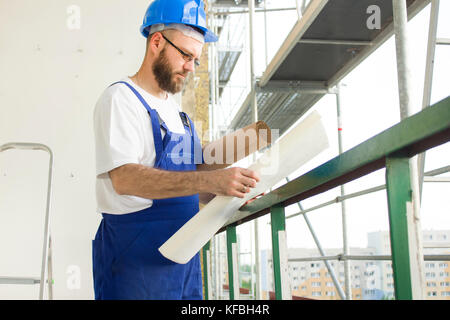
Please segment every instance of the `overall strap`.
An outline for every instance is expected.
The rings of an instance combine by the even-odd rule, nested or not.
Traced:
[[[181,111],[182,112],[179,112],[180,117],[184,126],[188,127],[190,131],[191,136],[193,136],[193,132],[191,124],[191,122],[188,116],[185,112]]]
[[[194,142],[194,163],[196,164],[200,164],[204,163],[203,152],[200,140],[198,137],[193,123],[189,116],[184,112],[180,112],[180,115],[184,124],[189,127],[190,132],[193,140]]]
[[[119,81],[109,85],[111,86],[120,83],[122,83],[129,87],[136,96],[147,110],[149,112],[151,120],[153,132],[156,155],[155,163],[158,163],[163,151],[163,145],[161,133],[159,129],[161,125],[167,131],[163,125],[164,123],[160,117],[156,110],[152,109],[138,91],[132,86],[128,83],[124,81]]]

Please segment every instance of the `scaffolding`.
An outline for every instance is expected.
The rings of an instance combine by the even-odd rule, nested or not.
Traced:
[[[450,165],[424,173],[425,151],[450,141],[450,97],[430,107],[435,45],[449,45],[449,39],[436,39],[439,8],[439,0],[309,0],[297,0],[295,7],[267,9],[265,1],[237,1],[234,6],[228,1],[215,0],[209,10],[211,27],[220,34],[226,20],[231,15],[248,15],[248,46],[249,92],[237,110],[231,110],[229,116],[222,116],[230,129],[238,129],[258,120],[263,120],[272,128],[277,128],[283,134],[324,96],[331,94],[336,96],[339,155],[331,160],[273,190],[239,210],[203,249],[205,299],[219,299],[223,297],[221,282],[221,235],[226,234],[229,299],[239,299],[238,260],[236,226],[253,221],[254,233],[256,279],[252,279],[252,286],[257,288],[250,298],[261,299],[258,236],[258,217],[270,214],[272,237],[272,256],[276,299],[293,299],[289,288],[287,246],[285,239],[286,220],[302,214],[321,256],[288,261],[323,261],[341,299],[352,299],[350,267],[351,260],[393,260],[395,299],[424,299],[423,261],[450,260],[450,255],[424,255],[422,251],[421,232],[419,212],[423,182],[448,182],[449,178],[435,176],[450,171]],[[342,146],[340,81],[391,37],[395,35],[401,122],[344,153]],[[345,200],[385,189],[387,193],[391,248],[392,255],[375,256],[351,255],[348,244]],[[260,79],[255,76],[254,24],[256,12],[286,11],[296,10],[299,18],[269,64],[265,45],[266,68]],[[431,6],[422,111],[414,114],[411,90],[407,22],[429,5]],[[341,255],[327,256],[306,213],[337,203],[341,204],[343,246]],[[227,48],[222,53],[219,46],[211,46],[212,83],[211,116],[215,125],[219,124],[217,110],[220,106],[223,89],[227,84],[241,54]],[[349,194],[345,192],[344,184],[382,168],[386,168],[386,184]],[[334,199],[307,209],[303,208],[301,201],[338,186],[341,194]],[[361,13],[374,4],[382,13],[378,28],[356,28],[361,22]],[[337,260],[344,262],[345,280],[343,289],[328,260]],[[286,217],[285,208],[292,204],[297,204],[299,211]],[[311,63],[315,59],[321,60],[320,64]],[[264,18],[264,28],[267,35],[267,24]]]

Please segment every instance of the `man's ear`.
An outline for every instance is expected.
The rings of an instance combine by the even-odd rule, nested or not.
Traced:
[[[160,32],[156,32],[148,36],[147,41],[147,52],[150,51],[154,55],[161,50],[161,43],[162,35]]]

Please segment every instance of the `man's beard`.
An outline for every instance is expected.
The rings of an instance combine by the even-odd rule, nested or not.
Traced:
[[[180,80],[172,79],[174,74],[166,55],[165,48],[160,52],[159,56],[154,62],[152,68],[155,78],[160,88],[165,91],[174,94],[180,92],[184,87],[184,80]],[[183,73],[179,73],[185,76],[187,75]]]

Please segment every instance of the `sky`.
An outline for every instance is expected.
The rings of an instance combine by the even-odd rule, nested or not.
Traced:
[[[395,50],[395,41],[392,37],[342,80],[341,92],[341,109],[343,125],[343,146],[344,152],[349,149],[399,122],[400,118]],[[346,201],[348,232],[348,239],[350,247],[367,247],[367,232],[389,231],[386,192],[383,190]],[[421,214],[422,229],[435,230],[450,229],[450,198],[450,183],[430,183],[424,185]],[[408,23],[410,30],[410,56],[413,75],[413,85],[414,99],[420,109],[422,98],[430,6],[427,7]],[[330,148],[291,175],[291,179],[301,175],[338,155],[336,107],[336,99],[334,95],[326,95],[309,111],[316,110],[321,115],[330,141]],[[342,248],[342,225],[340,205],[336,204],[308,213],[308,216],[323,247],[328,248]],[[243,88],[249,85],[248,57],[243,54],[235,69],[242,71],[233,73],[230,83],[232,87],[224,92],[222,116],[229,120],[230,108],[238,108],[247,94]],[[274,55],[297,19],[297,13],[294,11],[268,12],[268,63]],[[435,63],[431,105],[450,95],[446,78],[450,71],[450,45],[436,47]],[[288,248],[298,247],[315,248],[314,242],[301,215],[286,221]],[[263,14],[257,14],[255,24],[256,75],[260,76],[265,68]],[[426,157],[425,172],[450,164],[450,144],[446,143],[427,152]],[[345,185],[347,194],[386,183],[383,169]],[[437,38],[450,38],[450,1],[441,1]],[[340,189],[336,188],[327,192],[303,201],[302,204],[305,209],[333,199],[340,194]],[[266,216],[259,219],[260,237],[260,249],[271,248],[269,218]],[[241,252],[248,251],[253,241],[251,232],[253,223],[238,226],[237,231],[241,239]],[[293,7],[296,3],[292,1],[268,1],[268,7]],[[294,205],[286,208],[287,216],[298,211],[298,207]],[[241,31],[236,37],[243,36]]]

